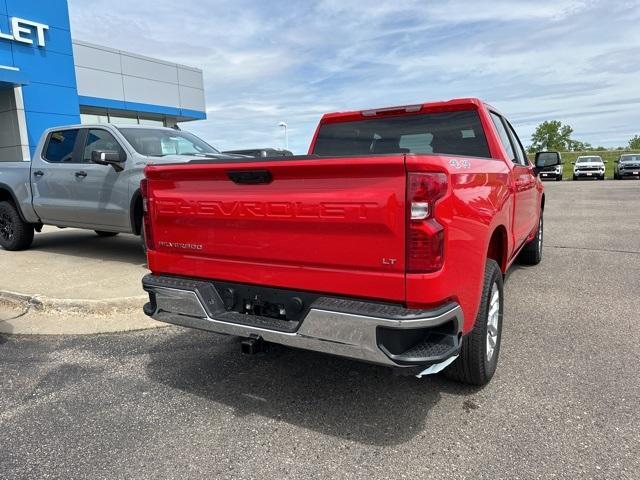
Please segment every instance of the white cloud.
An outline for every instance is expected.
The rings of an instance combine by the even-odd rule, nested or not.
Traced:
[[[418,0],[368,2],[353,0],[325,0],[315,3],[241,0],[234,2],[186,0],[179,2],[100,0],[70,0],[73,35],[81,39],[204,68],[209,119],[186,126],[222,148],[282,145],[283,135],[276,123],[287,120],[292,148],[298,153],[304,153],[322,112],[406,104],[457,97],[480,96],[512,118],[526,144],[536,123],[546,119],[559,119],[572,125],[579,138],[595,144],[620,145],[640,127],[638,102],[627,104],[626,99],[638,98],[638,65],[635,58],[640,44],[640,10],[638,0],[611,3],[606,0],[509,1],[495,0],[425,2]]]

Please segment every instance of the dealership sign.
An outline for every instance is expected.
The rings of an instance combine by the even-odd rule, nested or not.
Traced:
[[[7,33],[0,31],[0,39],[4,39],[31,45],[35,42],[40,47],[45,47],[45,31],[49,29],[48,25],[23,19],[15,17],[11,18],[11,31]]]

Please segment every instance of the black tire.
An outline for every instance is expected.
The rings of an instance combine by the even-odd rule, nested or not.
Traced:
[[[562,175],[560,175],[556,177],[556,181],[562,181],[563,178]]]
[[[544,234],[544,225],[542,212],[541,211],[537,230],[534,238],[525,245],[519,256],[520,263],[528,265],[538,265],[542,259],[542,254]]]
[[[577,180],[577,176],[575,175],[573,175],[573,179],[574,181]]]
[[[12,202],[2,201],[0,204],[0,246],[6,250],[11,251],[15,251],[24,250],[30,247],[33,241],[34,235],[34,226],[23,221],[17,209]]]
[[[619,178],[618,174],[614,172],[614,180],[619,180]]]
[[[117,233],[119,232],[112,232],[95,230],[95,233],[100,237],[106,237],[104,238],[113,237],[119,234]]]
[[[480,307],[473,330],[463,338],[459,356],[445,371],[446,376],[457,381],[471,385],[482,386],[487,384],[493,376],[497,366],[501,342],[502,320],[504,308],[503,285],[503,277],[499,265],[492,259],[487,259],[484,276],[484,282]],[[488,335],[491,301],[495,291],[499,292],[497,319],[497,326],[493,326],[494,335],[494,348],[489,356],[489,339]]]
[[[603,180],[605,180],[605,176],[603,175],[598,179]]]

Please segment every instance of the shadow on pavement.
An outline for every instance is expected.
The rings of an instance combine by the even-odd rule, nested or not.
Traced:
[[[46,252],[83,258],[91,258],[135,264],[146,264],[146,258],[141,243],[140,237],[128,234],[120,234],[114,237],[104,238],[97,236],[94,232],[74,229],[60,229],[62,230],[39,233],[35,235],[31,250]]]
[[[267,353],[251,356],[241,355],[237,338],[220,336],[203,332],[186,332],[177,335],[152,353],[147,369],[150,380],[233,408],[236,416],[258,415],[313,430],[320,433],[372,445],[397,445],[408,441],[424,429],[429,412],[438,402],[443,391],[451,394],[468,395],[477,390],[459,385],[439,377],[428,377],[421,379],[394,376],[389,369],[310,352],[275,346]]]

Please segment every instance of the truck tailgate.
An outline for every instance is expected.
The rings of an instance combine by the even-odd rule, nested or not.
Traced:
[[[291,157],[280,160],[230,162],[220,161],[146,167],[148,213],[151,217],[153,244],[148,253],[149,265],[152,272],[336,294],[404,301],[405,291],[405,199],[406,177],[404,155],[397,154],[346,158]]]

